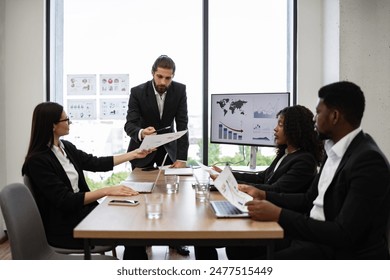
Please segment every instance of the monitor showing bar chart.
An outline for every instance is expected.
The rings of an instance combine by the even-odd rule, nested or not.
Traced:
[[[289,105],[289,92],[282,93],[256,93],[234,94],[211,94],[211,143],[234,144],[256,146],[274,146],[274,141],[273,130],[276,124],[276,116],[279,111]]]

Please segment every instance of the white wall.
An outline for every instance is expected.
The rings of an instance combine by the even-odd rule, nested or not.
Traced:
[[[323,85],[340,80],[348,80],[354,82],[360,86],[366,95],[366,108],[362,126],[364,131],[372,135],[389,160],[390,158],[390,125],[388,121],[390,117],[390,112],[387,108],[390,104],[390,0],[298,0],[298,102],[314,110],[318,89]]]
[[[0,189],[6,184],[13,182],[22,182],[21,168],[28,145],[31,122],[32,111],[36,104],[43,101],[45,96],[44,89],[45,80],[44,75],[44,21],[44,0],[0,0],[0,58],[2,63],[0,69],[0,105],[0,173]],[[0,218],[0,230],[3,224]]]
[[[31,121],[32,111],[36,104],[43,101],[45,96],[44,87],[45,82],[44,73],[44,24],[45,20],[44,15],[44,0],[5,0],[5,58],[4,62],[5,70],[4,76],[5,88],[5,101],[6,107],[2,114],[1,118],[5,120],[5,153],[6,163],[4,167],[6,171],[5,183],[18,182],[22,182],[21,172],[21,168],[27,148],[31,126]]]
[[[365,131],[371,134],[385,153],[388,159],[390,159],[390,142],[388,137],[390,136],[390,112],[389,108],[390,102],[390,0],[342,0],[340,7],[340,24],[341,28],[340,37],[340,78],[347,80],[354,81],[360,85],[366,96],[366,109],[362,126]]]
[[[323,85],[323,17],[322,0],[298,0],[298,29],[297,33],[298,38],[297,47],[297,69],[298,73],[297,78],[297,92],[298,98],[297,103],[306,106],[314,112],[317,101],[317,92],[319,87]]]
[[[5,33],[5,0],[0,0],[0,112],[5,112],[5,84],[4,86],[5,70],[4,62],[5,56],[5,45],[4,41]],[[0,186],[5,185],[6,172],[5,168],[6,164],[5,153],[5,145],[2,144],[5,143],[5,133],[3,133],[5,130],[5,121],[2,114],[0,117]],[[3,222],[0,214],[0,240],[4,237],[4,233]]]
[[[5,44],[4,40],[5,36],[5,0],[0,0],[0,114],[1,112],[0,119],[0,168],[0,183],[3,184],[5,183],[6,174],[5,165],[6,167],[5,160],[5,145],[2,144],[5,143],[5,122],[4,115],[1,113],[5,111],[5,62]]]

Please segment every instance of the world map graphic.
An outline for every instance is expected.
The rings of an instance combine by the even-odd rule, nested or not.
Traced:
[[[224,116],[226,116],[226,114],[230,112],[233,115],[237,113],[245,116],[244,105],[249,102],[248,101],[242,100],[232,100],[229,98],[224,98],[217,101],[216,102],[224,112]]]

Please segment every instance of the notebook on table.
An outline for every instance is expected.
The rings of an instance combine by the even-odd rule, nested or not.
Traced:
[[[163,169],[162,167],[164,166],[168,154],[166,154],[164,158],[158,173],[156,177],[154,182],[139,182],[127,180],[121,182],[122,185],[129,187],[136,191],[140,193],[151,193],[156,185]]]
[[[228,201],[226,200],[213,200],[215,201],[210,201],[211,208],[213,209],[214,213],[217,218],[238,218],[249,217],[249,216],[248,212],[244,212],[240,210]]]
[[[193,169],[189,167],[185,168],[166,168],[164,174],[167,175],[171,175],[188,176],[192,176],[193,174]]]

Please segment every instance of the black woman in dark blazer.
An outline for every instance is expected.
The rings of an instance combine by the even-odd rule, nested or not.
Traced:
[[[319,91],[319,100],[316,110],[316,128],[321,138],[325,140],[325,147],[327,158],[320,171],[308,191],[298,194],[284,194],[260,190],[246,185],[238,185],[241,190],[251,195],[255,199],[247,203],[250,216],[255,220],[262,221],[276,221],[283,227],[286,239],[292,240],[290,245],[279,249],[275,254],[276,259],[389,259],[389,251],[386,236],[387,227],[390,211],[390,169],[388,161],[373,139],[362,131],[360,126],[364,111],[365,103],[364,94],[358,86],[350,82],[342,81],[322,87]],[[260,250],[251,255],[240,252],[240,248],[232,248],[227,251],[227,257],[236,259],[261,258],[263,254]]]
[[[323,146],[314,129],[313,113],[305,107],[300,105],[294,105],[296,106],[286,107],[277,114],[278,119],[276,127],[274,129],[275,140],[277,148],[277,156],[266,170],[256,173],[232,172],[239,183],[246,183],[254,186],[260,189],[278,192],[294,193],[299,192],[306,191],[317,173],[317,169],[323,157]],[[222,171],[217,166],[212,167],[217,171]],[[211,175],[215,179],[215,175]]]
[[[269,167],[265,170],[256,174],[250,173],[243,173],[233,172],[235,178],[241,183],[251,184],[260,189],[278,192],[296,193],[306,191],[317,173],[317,169],[322,158],[323,154],[323,147],[314,129],[314,115],[310,110],[303,106],[299,105],[286,107],[277,114],[278,119],[277,124],[274,130],[275,140],[277,147],[277,155]],[[218,257],[215,248],[209,247],[195,247],[195,254],[197,259],[217,259]],[[214,170],[221,171],[219,168],[214,166]],[[210,175],[215,179],[216,175]]]
[[[64,111],[62,105],[52,102],[45,102],[36,106],[33,115],[30,142],[28,150],[22,170],[22,174],[29,177],[43,222],[47,238],[50,245],[63,248],[83,248],[83,240],[73,238],[73,228],[98,205],[97,200],[107,195],[120,196],[130,196],[139,194],[130,188],[121,185],[102,188],[91,192],[83,175],[84,170],[97,172],[112,170],[114,166],[128,161],[132,159],[144,157],[152,151],[141,151],[137,150],[127,153],[113,156],[97,157],[77,149],[72,143],[59,138],[68,134],[71,122]],[[138,252],[137,258],[147,258],[144,246],[133,250]],[[125,259],[127,253],[125,248]]]

